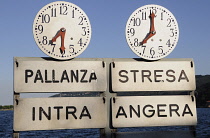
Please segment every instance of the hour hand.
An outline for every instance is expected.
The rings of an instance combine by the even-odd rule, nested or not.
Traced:
[[[60,50],[61,54],[64,54],[65,50],[64,43],[65,34],[66,30],[65,28],[61,28],[57,33],[52,39],[51,42],[55,42],[58,37],[60,36],[61,38],[61,45]]]
[[[144,45],[142,44],[147,43],[148,38],[149,39],[156,34],[155,30],[154,32],[150,32],[142,42],[141,44]]]
[[[144,45],[142,44],[147,43],[148,38],[149,39],[156,34],[155,28],[154,25],[154,20],[155,14],[152,12],[150,16],[150,20],[151,22],[150,27],[150,31],[144,39],[141,44]]]

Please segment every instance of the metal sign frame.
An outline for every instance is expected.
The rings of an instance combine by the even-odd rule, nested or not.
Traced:
[[[112,112],[112,122],[114,128],[125,127],[138,127],[159,126],[172,126],[191,125],[195,125],[197,124],[197,120],[196,105],[195,97],[190,95],[180,95],[176,96],[129,96],[113,97],[111,102]]]
[[[111,136],[115,131],[116,133],[116,128],[113,127],[112,120],[112,114],[110,113],[113,113],[111,106],[116,99],[114,98],[118,98],[117,96],[117,92],[122,92],[114,89],[115,85],[114,87],[115,84],[113,76],[112,76],[114,72],[113,68],[117,67],[119,62],[121,64],[127,63],[131,63],[131,64],[135,63],[138,65],[141,63],[154,63],[152,62],[137,58],[138,59],[124,58],[125,59],[117,58],[77,58],[66,61],[63,61],[55,60],[51,58],[44,58],[32,57],[28,58],[24,57],[18,57],[14,58],[14,70],[18,70],[22,63],[26,62],[32,64],[30,63],[41,62],[45,63],[48,62],[57,63],[64,62],[62,63],[69,62],[76,62],[80,63],[91,62],[95,62],[93,65],[98,69],[98,67],[104,69],[99,71],[102,75],[99,77],[105,76],[105,79],[103,79],[103,83],[101,88],[97,90],[95,88],[91,88],[89,92],[95,91],[100,92],[100,97],[96,97],[101,101],[105,102],[105,108],[106,107],[104,115],[106,116],[107,121],[105,125],[100,129],[101,131],[101,135],[103,135],[106,137],[111,137]],[[29,100],[24,98],[20,98],[20,93],[42,92],[43,90],[22,91],[18,88],[20,90],[17,90],[17,87],[21,87],[20,85],[16,85],[16,81],[14,78],[14,106],[18,106],[18,104],[21,104],[21,101]],[[159,62],[169,63],[170,61],[179,63],[183,62],[187,62],[187,66],[190,64],[192,74],[194,74],[194,64],[192,59],[161,59],[161,60],[153,62]],[[21,129],[14,129],[13,132],[13,136],[15,137],[19,137],[19,131],[21,131]],[[159,80],[163,75],[158,74],[158,73],[162,73],[157,71],[157,78],[155,78]],[[195,84],[196,83],[192,83],[192,87],[190,89],[194,90],[195,88]],[[191,93],[191,98],[195,100],[194,94],[195,93]],[[197,125],[194,123],[189,123],[187,124],[182,124],[185,125]],[[61,89],[58,91],[56,89],[56,93],[57,92],[63,92],[63,88],[61,91]],[[78,92],[85,92],[85,89],[84,91],[80,89]],[[112,99],[112,102],[106,102],[107,100],[109,101],[109,99]],[[14,109],[14,116],[21,116],[19,115],[15,115],[16,113]],[[56,107],[57,111],[62,109]],[[100,66],[96,65],[95,63],[99,64],[100,62]],[[67,92],[75,92],[71,90]],[[31,111],[32,113],[33,111],[33,107],[32,107]],[[55,92],[55,91],[50,90],[50,92]],[[92,69],[90,69],[91,73],[90,74],[92,73]],[[44,66],[47,64],[41,64]],[[189,79],[193,82],[193,79]],[[82,103],[81,99],[80,101],[77,101]],[[28,103],[24,102],[22,102],[26,104]],[[93,77],[94,80],[94,74],[92,77]],[[45,118],[47,117],[44,114]],[[45,91],[43,92],[47,92],[49,91]],[[160,107],[161,109],[162,111],[162,107]],[[74,127],[70,127],[70,129],[72,128]],[[31,119],[33,116],[32,114]],[[77,66],[80,67],[82,66]],[[142,90],[137,90],[140,91]],[[32,100],[33,101],[36,99]]]
[[[57,97],[55,98],[19,98],[17,103],[14,106],[14,130],[17,131],[41,130],[67,129],[72,129],[93,128],[105,128],[107,120],[106,115],[106,106],[105,101],[107,100],[103,97]]]
[[[196,89],[195,82],[194,63],[192,59],[164,59],[157,61],[153,62],[133,60],[123,61],[118,61],[114,62],[112,68],[111,67],[112,75],[112,88],[114,92],[124,92],[133,91],[131,92],[140,91],[192,91]]]
[[[38,92],[42,93],[47,92],[104,92],[106,89],[106,82],[107,78],[105,65],[102,59],[89,59],[83,60],[85,59],[80,59],[65,61],[61,61],[53,60],[50,58],[25,58],[15,57],[14,60],[14,91],[18,93]]]

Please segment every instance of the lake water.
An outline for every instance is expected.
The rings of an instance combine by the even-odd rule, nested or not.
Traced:
[[[165,135],[177,137],[178,136],[179,138],[183,137],[185,138],[189,133],[189,127],[185,126],[173,127],[175,126],[172,127],[151,127],[131,128],[124,128],[118,129],[119,135],[122,137],[127,137],[127,136],[123,134],[136,134],[133,132],[138,132],[138,137],[142,136],[143,137],[164,137]],[[100,137],[99,129],[77,129],[75,130],[60,130],[40,131],[34,131],[20,132],[20,137],[51,137],[76,137],[95,138]],[[198,123],[196,127],[196,138],[210,138],[210,108],[197,108]],[[0,138],[8,137],[12,137],[13,127],[13,111],[0,111]],[[133,136],[131,135],[128,137],[130,138]],[[128,132],[132,132],[133,133],[128,133]]]

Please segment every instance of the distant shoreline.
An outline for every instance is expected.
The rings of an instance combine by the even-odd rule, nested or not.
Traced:
[[[15,109],[0,109],[0,111],[8,111],[13,110]]]
[[[14,109],[13,105],[2,105],[4,106],[0,105],[0,111],[2,111],[13,110]]]

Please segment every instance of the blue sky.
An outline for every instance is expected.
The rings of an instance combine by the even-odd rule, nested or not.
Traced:
[[[138,56],[133,53],[127,44],[125,36],[125,28],[127,20],[134,10],[142,6],[149,4],[155,4],[163,6],[172,12],[176,18],[179,25],[180,34],[177,46],[167,58],[193,58],[195,63],[195,73],[203,75],[210,74],[210,49],[209,45],[210,39],[210,17],[209,10],[210,0],[202,0],[202,2],[197,0],[129,0],[68,0],[68,1],[77,5],[84,10],[88,16],[91,23],[92,31],[92,35],[90,43],[87,49],[77,58],[138,58]],[[47,56],[39,49],[34,40],[32,30],[33,21],[37,13],[42,7],[51,2],[55,2],[52,0],[17,0],[19,1],[11,0],[2,0],[0,3],[0,31],[1,29],[0,45],[0,105],[13,104],[13,57],[45,57]]]

